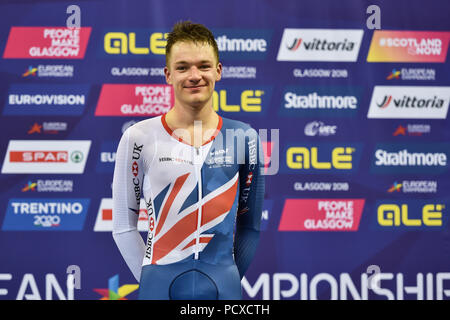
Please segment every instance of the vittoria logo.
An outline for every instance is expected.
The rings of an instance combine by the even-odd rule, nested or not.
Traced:
[[[372,97],[367,117],[370,118],[393,119],[445,119],[447,115],[450,98],[450,87],[404,86],[375,86]]]
[[[357,30],[353,29],[349,30],[327,29],[284,29],[284,30],[277,57],[277,61],[341,61],[356,62],[363,34],[363,30]]]

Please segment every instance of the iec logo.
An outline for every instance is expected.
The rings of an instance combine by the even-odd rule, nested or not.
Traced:
[[[2,230],[27,231],[58,231],[62,230],[81,231],[83,228],[90,201],[89,199],[34,198],[30,199],[10,199],[8,204],[6,213],[2,228]]]
[[[108,288],[102,289],[92,289],[99,294],[103,297],[99,300],[129,300],[125,298],[125,297],[138,289],[139,285],[126,284],[119,287],[119,275],[118,274],[108,279]]]
[[[240,86],[232,85],[226,86],[226,89],[221,89],[221,85],[218,85],[213,93],[213,107],[220,115],[233,114],[256,116],[265,115],[269,107],[272,93],[272,86]]]
[[[448,171],[448,160],[450,153],[450,143],[418,143],[414,144],[410,143],[385,143],[383,144],[377,144],[373,154],[373,158],[371,168],[371,173],[388,174],[397,174],[401,173],[420,174],[439,174]]]
[[[410,230],[433,231],[440,231],[446,228],[448,221],[448,214],[447,210],[448,206],[448,201],[442,201],[434,199],[435,200],[381,200],[377,201],[375,207],[377,212],[372,216],[376,218],[373,224],[376,229],[388,230],[390,231],[395,230],[412,231]]]
[[[38,115],[48,115],[79,116],[83,114],[87,102],[89,91],[89,85],[85,85],[73,84],[69,85],[63,84],[38,84],[12,84],[8,92],[3,115],[17,115],[21,116]]]
[[[327,87],[325,86],[320,87],[306,86],[286,86],[283,92],[283,98],[279,112],[280,116],[295,117],[355,117],[360,107],[362,92],[362,88],[358,87],[332,86]]]
[[[242,60],[246,59],[251,60],[261,60],[265,59],[269,50],[273,31],[266,29],[255,29],[251,30],[247,29],[211,29],[214,35],[217,43],[221,59],[230,60]]]
[[[286,163],[282,168],[282,173],[314,174],[339,173],[357,173],[363,147],[361,143],[318,143],[314,144],[310,143],[291,143],[283,150],[286,157]]]

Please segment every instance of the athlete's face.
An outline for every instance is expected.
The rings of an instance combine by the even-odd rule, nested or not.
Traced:
[[[201,107],[206,104],[211,105],[215,82],[221,79],[222,66],[216,59],[213,48],[208,44],[188,42],[177,42],[172,46],[169,61],[169,65],[164,68],[167,83],[173,86],[176,102],[194,107]]]

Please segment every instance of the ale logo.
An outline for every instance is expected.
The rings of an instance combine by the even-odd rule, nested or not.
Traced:
[[[407,202],[403,201],[397,201],[387,200],[378,202],[376,216],[377,221],[376,224],[378,228],[387,229],[396,228],[406,230],[414,229],[435,230],[440,230],[446,226],[448,219],[446,212],[447,203],[428,203],[422,200],[412,200]]]
[[[289,146],[286,151],[286,163],[287,167],[284,171],[291,174],[293,169],[298,173],[323,173],[327,171],[339,173],[350,172],[357,170],[362,148],[361,144],[336,145],[325,143],[324,144],[297,146]]]

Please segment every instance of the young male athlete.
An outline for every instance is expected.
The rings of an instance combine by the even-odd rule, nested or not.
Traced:
[[[213,109],[213,93],[216,81],[221,80],[222,66],[219,61],[218,48],[212,33],[202,25],[189,22],[182,22],[175,25],[167,38],[165,75],[167,83],[173,86],[175,101],[174,106],[167,114],[141,121],[126,130],[121,139],[117,150],[113,184],[113,237],[123,257],[136,279],[140,282],[139,299],[241,299],[241,281],[255,253],[258,241],[264,191],[264,181],[261,173],[263,156],[261,144],[255,130],[245,123],[220,117]],[[146,244],[136,229],[141,198],[145,200],[148,212],[149,226]]]

